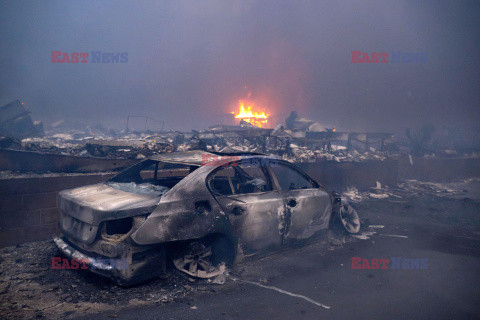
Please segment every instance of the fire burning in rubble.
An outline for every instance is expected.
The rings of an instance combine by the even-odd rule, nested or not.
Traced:
[[[265,128],[268,124],[268,120],[269,114],[264,111],[260,111],[258,107],[251,103],[240,100],[238,110],[237,112],[233,111],[230,113],[234,114],[235,119],[240,119],[253,125],[257,127]]]

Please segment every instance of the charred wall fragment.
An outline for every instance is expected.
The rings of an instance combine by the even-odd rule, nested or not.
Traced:
[[[38,137],[44,135],[43,128],[43,123],[38,121],[34,122],[31,117],[31,112],[23,106],[23,104],[20,100],[16,100],[6,105],[0,107],[0,135],[11,138],[11,139],[20,140],[27,137]]]

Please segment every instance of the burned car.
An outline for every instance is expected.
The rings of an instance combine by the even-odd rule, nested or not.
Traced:
[[[214,276],[222,272],[222,268],[263,249],[310,237],[318,231],[337,225],[347,232],[356,233],[360,227],[358,215],[352,207],[342,203],[338,194],[330,193],[310,177],[290,163],[268,156],[257,154],[217,154],[200,151],[161,154],[140,162],[103,183],[63,191],[57,196],[60,215],[59,226],[64,236],[53,239],[59,248],[68,258],[84,261],[93,272],[109,277],[121,285],[131,285],[165,272],[169,260],[179,269],[192,276],[205,278]]]

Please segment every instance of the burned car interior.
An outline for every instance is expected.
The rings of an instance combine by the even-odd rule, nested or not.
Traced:
[[[190,173],[197,169],[197,166],[173,163],[163,163],[159,161],[151,160],[146,160],[128,169],[111,179],[110,180],[111,186],[123,186],[119,184],[129,184],[136,187],[131,189],[131,192],[145,192],[159,190],[166,190],[170,189]]]
[[[209,179],[209,186],[214,194],[225,195],[240,194],[271,191],[273,190],[271,177],[274,176],[281,190],[293,190],[302,189],[319,188],[318,183],[301,172],[285,163],[275,159],[271,162],[267,162],[263,161],[264,165],[257,164],[254,158],[253,160],[246,163],[233,162],[224,167],[220,167]]]
[[[213,174],[209,181],[209,186],[214,194],[223,195],[243,194],[247,193],[264,192],[272,190],[271,182],[264,176],[264,168],[252,164],[246,165],[233,163],[225,167],[220,167],[218,171]]]

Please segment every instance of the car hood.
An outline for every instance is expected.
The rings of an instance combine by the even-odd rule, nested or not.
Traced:
[[[159,195],[151,195],[137,194],[120,190],[104,183],[93,185],[62,191],[58,194],[58,205],[61,211],[79,220],[94,225],[98,225],[103,221],[151,213],[158,204],[161,198]]]

